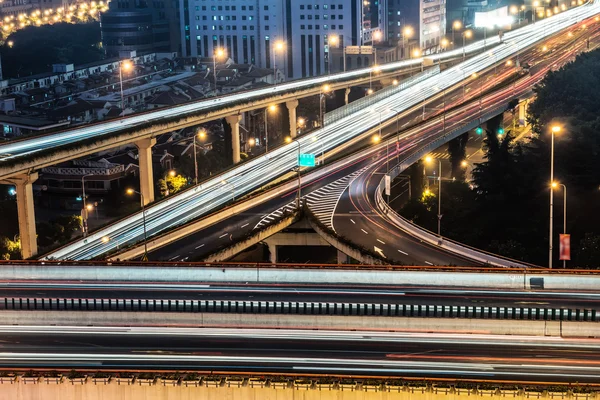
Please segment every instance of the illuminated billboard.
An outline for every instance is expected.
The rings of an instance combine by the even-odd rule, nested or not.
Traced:
[[[476,28],[486,28],[501,27],[509,25],[513,22],[513,17],[508,14],[508,6],[504,6],[490,11],[484,12],[475,12],[475,16],[474,21]]]

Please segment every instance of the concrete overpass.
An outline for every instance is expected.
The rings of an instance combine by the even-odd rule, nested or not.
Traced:
[[[152,144],[152,137],[158,132],[168,131],[179,127],[195,125],[199,121],[229,116],[229,120],[234,126],[234,136],[236,131],[235,127],[239,120],[239,113],[253,108],[262,107],[266,104],[265,97],[269,93],[262,93],[253,100],[244,102],[237,98],[228,97],[228,104],[224,104],[221,98],[213,100],[214,106],[205,105],[201,110],[186,111],[179,110],[176,116],[163,116],[157,121],[131,123],[126,127],[102,134],[110,142],[99,145],[103,148],[121,145],[125,143],[136,143],[144,154],[140,155],[140,164],[144,169]],[[502,45],[498,55],[494,54],[496,63],[501,61],[507,55],[519,51],[519,41],[524,42],[524,46],[528,45],[597,13],[597,6],[593,5],[569,11],[546,20],[533,27],[526,27],[511,33],[507,33],[505,37],[516,37],[511,43]],[[33,151],[28,157],[33,161],[24,162],[16,155],[6,156],[0,160],[7,163],[3,175],[0,168],[0,176],[10,177],[12,173],[21,173],[22,188],[19,202],[23,203],[20,209],[26,210],[28,205],[27,195],[30,191],[31,175],[36,165],[53,162],[44,155],[45,151],[41,151],[39,156]],[[272,88],[272,92],[283,91],[294,91],[291,93],[277,93],[278,101],[292,101],[303,93],[307,95],[314,94],[322,90],[319,79],[329,81],[328,77],[314,78],[305,88],[299,89],[296,84],[285,84],[284,88],[278,87]],[[73,145],[77,148],[77,155],[100,150],[96,138],[88,138]],[[31,224],[27,224],[27,215],[32,221],[33,212],[23,212],[21,230],[27,232],[30,238],[35,238],[35,232],[31,232]],[[142,190],[148,193],[152,187],[152,181],[147,178],[151,175],[147,171],[141,174]],[[354,76],[350,77],[346,73],[343,84],[332,79],[333,87],[346,87],[352,82],[358,83]],[[24,253],[32,256],[35,252],[35,240],[23,241],[29,244],[29,248],[24,249]],[[481,56],[478,63],[486,68],[495,63]],[[73,157],[76,150],[61,150],[68,152],[62,157]],[[470,51],[482,47],[481,43],[470,44]],[[453,79],[459,80],[460,71],[453,71]],[[498,37],[487,40],[487,46],[494,42],[499,42]],[[366,81],[366,71],[373,72],[369,69],[360,73]],[[147,203],[152,199],[152,195],[144,196]],[[131,119],[148,118],[142,114]],[[457,56],[452,51],[445,56]],[[381,67],[382,72],[387,72],[386,67]],[[388,68],[394,69],[399,67],[395,65]],[[415,60],[406,63],[414,65]],[[193,116],[200,113],[204,116]],[[176,109],[164,111],[174,112]],[[463,53],[461,49],[455,52]],[[84,144],[89,140],[91,144]],[[437,59],[444,58],[439,55]],[[289,108],[294,108],[293,103]],[[5,147],[0,147],[0,152]]]

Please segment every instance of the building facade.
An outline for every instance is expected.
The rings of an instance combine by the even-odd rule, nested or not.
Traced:
[[[216,49],[223,49],[227,57],[233,59],[236,63],[253,64],[262,68],[276,68],[282,71],[288,79],[322,75],[329,70],[330,59],[329,38],[334,36],[340,40],[335,46],[360,45],[360,20],[364,18],[363,0],[328,0],[321,2],[298,0],[180,0],[180,19],[182,23],[182,51],[185,56],[213,57]],[[379,29],[380,19],[378,16],[377,23]],[[373,31],[365,29],[365,34]]]
[[[107,56],[116,56],[122,51],[150,52],[155,51],[160,52],[179,51],[179,35],[177,35],[178,21],[179,14],[177,10],[178,2],[173,0],[116,0],[109,3],[109,10],[101,15],[101,28],[102,40]]]
[[[441,39],[445,36],[446,30],[446,0],[387,0],[387,37],[390,44],[398,44],[402,42],[416,41],[418,47],[422,50],[423,54],[429,54],[438,51]],[[407,36],[406,32],[410,32]]]

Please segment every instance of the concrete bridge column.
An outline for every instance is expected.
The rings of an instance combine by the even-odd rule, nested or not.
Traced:
[[[32,185],[38,178],[38,173],[34,173],[27,175],[21,175],[10,179],[16,186],[16,195],[18,215],[19,232],[21,245],[21,253],[23,260],[37,255],[37,240]]]
[[[143,139],[134,143],[138,149],[138,156],[140,180],[140,191],[142,194],[144,206],[154,201],[154,183],[153,178],[152,155],[152,148],[156,143],[156,138],[150,138],[148,139]]]
[[[526,109],[528,102],[526,101],[522,101],[524,102],[519,103],[519,126],[525,126],[526,122]]]
[[[349,95],[351,91],[351,88],[346,88],[345,91],[345,105],[348,105],[349,101]]]
[[[286,107],[288,108],[290,131],[290,137],[294,139],[297,135],[297,115],[296,110],[298,106],[298,100],[292,100],[286,102]]]
[[[239,124],[241,120],[241,115],[235,115],[226,117],[226,121],[230,126],[231,129],[232,143],[233,163],[235,164],[239,163],[241,159],[240,156],[240,137]]]
[[[348,264],[349,262],[349,257],[344,253],[338,250],[337,253],[337,263],[340,264]]]
[[[275,264],[277,263],[277,246],[276,244],[268,243],[268,247],[270,255],[270,263]]]

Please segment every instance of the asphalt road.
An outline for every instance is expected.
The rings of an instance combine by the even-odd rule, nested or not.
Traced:
[[[282,301],[368,303],[463,306],[524,307],[582,309],[600,309],[600,293],[557,291],[542,291],[479,290],[456,288],[429,288],[413,287],[361,288],[310,286],[298,287],[284,287],[272,285],[259,285],[253,286],[186,284],[100,283],[9,283],[0,283],[0,298],[34,298],[101,299],[157,299],[190,300],[257,301]]]
[[[396,165],[398,158],[404,158],[416,147],[425,144],[428,139],[437,137],[442,129],[448,132],[463,124],[466,118],[473,119],[507,101],[528,92],[549,70],[557,68],[569,61],[585,48],[585,38],[589,38],[594,47],[598,44],[598,27],[584,29],[580,28],[571,36],[565,33],[547,42],[548,51],[544,51],[537,47],[521,55],[519,60],[533,65],[531,73],[505,88],[486,95],[482,95],[498,82],[502,82],[514,74],[514,64],[500,66],[483,77],[474,78],[470,86],[465,88],[466,93],[475,101],[467,105],[462,112],[448,111],[445,120],[424,124],[416,135],[402,135],[395,146],[390,146],[387,151],[381,151],[368,168],[361,173],[341,196],[335,210],[333,225],[335,230],[363,247],[373,250],[400,264],[413,265],[471,265],[469,261],[448,254],[425,244],[407,234],[390,219],[380,211],[375,202],[376,189],[390,166]],[[461,103],[462,89],[446,95],[448,109]],[[443,217],[441,223],[443,236]],[[441,112],[438,107],[437,115]]]
[[[471,379],[550,382],[600,382],[600,341],[589,339],[567,339],[552,337],[535,337],[441,334],[425,334],[366,332],[250,330],[156,328],[28,327],[0,327],[2,338],[0,345],[0,368],[46,368],[141,369],[267,372],[300,374],[330,374]]]

